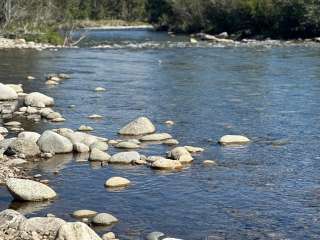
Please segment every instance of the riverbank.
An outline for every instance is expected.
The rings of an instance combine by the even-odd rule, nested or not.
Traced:
[[[107,29],[114,30],[119,30],[140,29],[154,29],[154,28],[151,24],[144,22],[138,21],[134,21],[114,20],[101,20],[97,21],[89,20],[76,20],[73,24],[73,26],[77,29],[96,29],[109,30]]]
[[[27,41],[24,39],[23,38],[19,39],[11,39],[0,37],[0,49],[33,49],[41,51],[42,50],[47,49],[62,48],[62,46],[60,45],[55,45],[44,43],[37,43],[33,41]]]

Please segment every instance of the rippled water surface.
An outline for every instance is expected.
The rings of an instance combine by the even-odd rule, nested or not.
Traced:
[[[97,135],[117,140],[117,130],[127,122],[143,114],[152,119],[160,132],[169,132],[184,145],[200,146],[206,149],[204,153],[195,157],[195,162],[182,171],[173,173],[159,172],[143,166],[101,166],[79,161],[88,158],[84,155],[62,155],[37,165],[33,171],[52,181],[50,185],[58,192],[59,198],[51,203],[16,204],[4,188],[0,191],[0,208],[11,206],[31,216],[40,216],[51,213],[68,220],[72,220],[69,214],[78,209],[90,209],[114,214],[121,221],[111,229],[122,239],[138,239],[151,231],[161,231],[175,237],[194,240],[207,239],[320,239],[320,153],[320,48],[316,46],[297,45],[277,46],[178,47],[188,41],[183,37],[170,38],[164,34],[140,31],[105,32],[97,31],[91,33],[83,48],[54,51],[12,50],[0,50],[0,83],[22,83],[26,92],[39,91],[54,97],[56,101],[56,108],[68,120],[62,124],[24,122],[24,129],[41,132],[47,128],[68,127],[75,129],[84,124],[94,127]],[[245,134],[254,141],[249,145],[239,148],[222,147],[215,143],[224,134]],[[103,186],[106,179],[116,175],[129,178],[133,183],[130,187],[121,191],[109,191]],[[54,87],[45,86],[45,73],[68,73],[73,77]],[[160,145],[149,145],[138,151],[147,155],[164,154],[171,148]],[[133,46],[149,41],[161,44],[158,48]],[[204,167],[202,161],[207,159],[217,159],[218,166]],[[117,44],[122,47],[100,48],[95,49],[88,46],[111,44]],[[87,118],[91,113],[106,116],[97,122]],[[170,118],[177,124],[169,128],[162,123]],[[97,93],[93,90],[98,86],[106,88],[107,92]],[[25,80],[28,75],[36,76],[36,80]],[[103,233],[107,229],[95,229]],[[53,174],[55,170],[60,170],[58,175]],[[67,107],[75,104],[74,110]],[[111,148],[110,153],[117,151]]]

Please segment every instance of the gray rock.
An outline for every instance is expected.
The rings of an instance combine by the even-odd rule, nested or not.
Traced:
[[[221,137],[219,141],[220,144],[225,145],[241,145],[249,143],[251,141],[247,137],[239,135],[226,135],[222,137]]]
[[[110,163],[123,164],[129,164],[135,161],[140,160],[140,155],[139,153],[134,151],[129,151],[131,152],[121,152],[113,155],[109,160]]]
[[[109,178],[105,183],[105,186],[108,187],[112,188],[123,187],[127,186],[131,183],[130,182],[128,179],[121,177],[113,177]]]
[[[118,222],[118,219],[110,214],[106,213],[100,213],[98,214],[92,219],[92,223],[96,225],[106,226],[111,225]]]
[[[59,218],[53,217],[36,217],[25,220],[21,223],[18,230],[23,231],[29,233],[35,232],[39,234],[41,236],[45,235],[49,235],[56,236],[56,235],[58,231],[61,226],[62,225],[66,223],[65,221]]]
[[[43,108],[47,106],[51,106],[54,105],[54,99],[43,94],[38,92],[34,92],[29,94],[25,97],[24,102],[26,106],[40,107]]]
[[[13,100],[18,99],[18,95],[15,90],[14,90],[8,86],[4,85],[5,84],[0,83],[0,101],[2,101]]]
[[[139,117],[133,121],[127,124],[127,125],[120,129],[119,133],[123,135],[142,135],[152,133],[156,131],[156,129],[155,127],[149,119],[145,117]]]
[[[188,163],[193,161],[193,157],[191,155],[187,150],[186,148],[182,147],[177,147],[173,149],[168,153],[168,157],[173,159],[176,160],[180,161],[182,163]]]
[[[107,151],[109,147],[107,143],[105,142],[100,141],[96,142],[90,145],[90,148],[91,150],[95,148],[100,150],[101,151]]]
[[[14,198],[18,200],[29,201],[40,201],[45,200],[52,199],[56,197],[56,194],[54,190],[44,184],[35,181],[24,179],[10,178],[6,181],[6,185],[9,191]]]
[[[42,152],[48,152],[56,154],[63,153],[69,153],[73,151],[73,145],[70,141],[70,140],[52,131],[48,130],[41,135],[41,136],[37,142]]]
[[[101,240],[101,238],[89,227],[84,223],[79,222],[75,222],[73,223],[66,223],[61,226],[58,232],[57,236],[55,240]]]
[[[34,132],[30,132],[24,131],[26,132],[22,132],[18,134],[18,138],[21,139],[23,139],[36,143],[39,139],[41,135],[38,133]]]
[[[105,152],[102,151],[96,148],[94,148],[91,152],[89,158],[90,161],[108,161],[110,159],[110,155]]]
[[[155,134],[150,134],[142,137],[140,140],[143,141],[163,141],[168,139],[172,139],[172,136],[170,134],[166,133],[153,133]]]
[[[134,149],[139,148],[139,145],[135,143],[127,141],[122,141],[124,142],[121,142],[115,145],[116,148],[129,149]]]
[[[8,135],[8,130],[4,127],[0,127],[0,134],[6,135],[7,133]]]
[[[0,213],[0,229],[5,230],[6,230],[9,228],[17,229],[20,224],[27,219],[21,214],[20,213],[10,209],[8,209],[1,212]]]
[[[72,215],[74,216],[72,217],[79,218],[90,218],[95,216],[96,214],[97,216],[97,212],[90,210],[76,210],[78,211],[74,211]]]
[[[82,143],[75,143],[74,145],[73,143],[73,148],[75,152],[81,153],[85,153],[90,151],[89,147],[86,145]]]
[[[177,160],[165,159],[159,159],[151,164],[151,167],[156,169],[163,170],[170,170],[181,169],[182,167],[181,162]]]
[[[40,150],[38,146],[35,142],[26,139],[22,139],[18,138],[14,140],[9,146],[15,153],[20,154],[24,154],[26,158],[38,156],[40,154]]]
[[[165,234],[161,232],[153,232],[149,234],[148,234],[146,238],[148,240],[160,240],[160,236],[161,237],[165,236]]]

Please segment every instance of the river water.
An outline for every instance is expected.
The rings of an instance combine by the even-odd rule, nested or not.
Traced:
[[[42,216],[50,212],[67,220],[73,220],[69,214],[78,209],[87,209],[111,213],[119,219],[119,223],[107,229],[95,229],[102,233],[111,229],[122,239],[140,239],[148,233],[157,230],[174,237],[193,240],[208,239],[320,239],[320,109],[320,46],[310,44],[276,44],[254,46],[244,45],[190,45],[186,36],[170,37],[163,33],[140,31],[92,31],[80,49],[65,49],[57,51],[11,50],[0,50],[0,83],[22,83],[26,92],[40,91],[56,99],[56,108],[68,120],[64,123],[56,124],[47,122],[33,123],[24,121],[24,129],[40,132],[50,128],[65,127],[76,129],[82,124],[90,125],[95,129],[94,134],[111,139],[118,139],[117,130],[126,123],[138,116],[144,115],[153,120],[159,132],[169,132],[184,145],[200,146],[206,149],[204,153],[196,156],[193,164],[178,172],[159,172],[143,166],[122,166],[110,165],[103,167],[83,161],[88,156],[61,155],[33,167],[33,172],[41,174],[60,195],[54,202],[27,204],[12,203],[12,198],[4,187],[0,191],[0,208],[4,209],[10,206],[30,216]],[[247,146],[239,148],[221,147],[216,142],[224,134],[243,134],[254,140]],[[120,191],[110,191],[104,188],[104,181],[114,175],[126,177],[134,183],[128,188]],[[54,87],[45,86],[45,76],[49,73],[68,73],[73,77]],[[161,145],[149,145],[139,150],[143,155],[163,155],[171,148]],[[206,167],[201,162],[211,158],[218,162],[218,166]],[[91,113],[105,116],[102,120],[96,121],[87,118]],[[171,127],[164,126],[163,122],[170,119],[177,123]],[[107,92],[97,93],[93,90],[98,86],[106,88]],[[36,76],[36,80],[25,80],[28,75]],[[108,153],[117,152],[111,148]],[[76,108],[67,108],[73,104]],[[53,174],[58,169],[59,175]]]

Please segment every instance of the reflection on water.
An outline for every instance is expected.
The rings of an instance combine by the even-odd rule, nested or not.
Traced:
[[[38,202],[26,202],[12,201],[8,207],[8,208],[13,209],[19,212],[24,215],[36,214],[38,212],[44,210],[49,207],[52,203],[52,201]]]
[[[70,213],[80,208],[113,213],[121,221],[112,227],[121,239],[139,239],[139,235],[157,230],[179,238],[197,240],[212,236],[217,239],[319,239],[320,235],[318,215],[320,208],[319,199],[320,165],[319,158],[320,114],[319,110],[320,80],[320,47],[299,44],[273,47],[257,46],[213,48],[199,47],[181,48],[171,47],[137,49],[131,48],[107,49],[64,49],[57,52],[13,51],[0,51],[0,75],[0,83],[22,83],[26,92],[39,91],[55,98],[57,110],[68,120],[61,125],[44,122],[34,123],[24,120],[21,126],[27,130],[41,132],[46,129],[61,126],[77,129],[82,124],[91,126],[95,129],[94,134],[112,139],[118,139],[117,130],[131,119],[141,115],[149,116],[155,123],[159,132],[168,132],[184,145],[192,145],[206,148],[205,153],[196,156],[193,164],[178,172],[159,172],[143,166],[96,165],[87,161],[87,155],[58,155],[48,161],[37,164],[33,172],[42,174],[44,179],[48,179],[59,196],[53,203],[38,211],[36,215],[44,215],[49,212],[71,221]],[[116,33],[104,32],[93,33],[91,40],[96,44],[105,44],[109,41],[122,45],[124,41],[156,41],[160,44],[174,40],[158,33],[122,32],[118,40]],[[253,143],[241,148],[222,147],[215,143],[224,134],[244,134],[253,139]],[[126,177],[132,182],[131,186],[121,191],[108,191],[104,186],[105,180],[113,176]],[[44,76],[53,72],[71,74],[72,78],[53,88],[46,87]],[[139,152],[146,155],[164,155],[172,147],[154,144],[144,146]],[[0,206],[5,209],[12,199],[4,188],[0,192]],[[201,163],[208,159],[217,160],[218,166],[206,167]],[[94,121],[86,117],[96,113],[105,117],[99,121]],[[169,127],[162,123],[169,119],[175,121],[176,125]],[[97,87],[105,87],[107,91],[99,94],[93,90]],[[25,80],[28,75],[36,76],[36,80]],[[109,154],[119,151],[110,147]],[[188,41],[178,38],[177,42]],[[110,41],[110,34],[115,34]],[[75,104],[73,109],[67,107]]]

